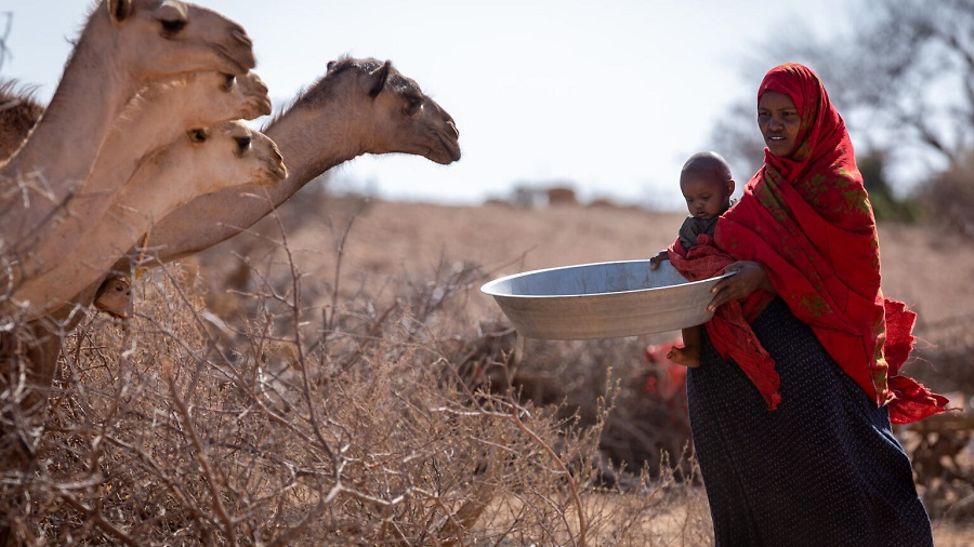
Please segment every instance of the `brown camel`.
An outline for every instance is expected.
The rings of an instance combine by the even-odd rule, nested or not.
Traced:
[[[61,222],[44,225],[34,252],[22,258],[20,270],[24,280],[43,273],[57,265],[58,260],[85,238],[89,229],[94,226],[112,203],[110,199],[126,182],[136,169],[139,160],[156,148],[169,144],[189,128],[210,126],[217,123],[243,118],[250,119],[270,113],[270,103],[264,83],[252,71],[238,77],[214,72],[184,74],[172,80],[156,82],[140,92],[131,102],[112,129],[94,163],[91,174],[64,206],[67,212]]]
[[[194,129],[170,145],[152,152],[142,161],[132,178],[116,196],[109,210],[77,245],[50,271],[27,280],[14,292],[13,299],[17,306],[26,310],[28,318],[33,319],[43,316],[72,300],[88,286],[100,280],[113,264],[148,233],[156,220],[196,197],[235,186],[265,187],[283,180],[287,173],[278,149],[269,138],[237,121],[223,123],[210,129]]]
[[[423,93],[414,81],[402,75],[387,61],[348,58],[329,63],[327,73],[263,131],[278,144],[288,164],[290,176],[280,184],[268,189],[233,188],[199,198],[171,214],[153,228],[153,242],[159,249],[158,258],[167,261],[210,247],[253,225],[308,182],[332,167],[366,153],[379,154],[397,152],[420,155],[440,164],[449,164],[461,158],[455,121],[437,103]]]
[[[90,15],[47,110],[24,143],[0,168],[0,253],[4,254],[9,266],[16,267],[16,259],[35,245],[39,227],[58,214],[60,205],[89,174],[93,161],[112,125],[129,101],[147,82],[185,72],[218,71],[230,74],[242,74],[255,65],[251,42],[240,26],[212,11],[174,0],[104,0]]]
[[[152,240],[157,260],[164,262],[194,253],[226,240],[257,222],[308,182],[334,166],[366,153],[380,154],[398,152],[420,155],[441,164],[448,164],[461,158],[455,121],[412,80],[402,75],[390,63],[371,59],[344,58],[329,63],[326,74],[269,124],[265,131],[279,146],[288,164],[289,176],[285,181],[269,189],[233,188],[199,198],[173,212],[153,228]],[[121,275],[107,280],[93,298],[99,300],[98,309],[123,317],[130,303],[117,297],[128,292],[128,281]],[[131,272],[131,254],[115,265],[115,272]]]

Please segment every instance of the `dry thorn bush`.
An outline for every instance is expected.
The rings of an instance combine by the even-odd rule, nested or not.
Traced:
[[[84,311],[77,327],[27,325],[15,317],[4,317],[3,435],[0,448],[26,457],[2,470],[0,508],[13,541],[28,545],[67,544],[188,545],[199,544],[494,545],[710,545],[708,507],[691,453],[683,390],[668,398],[650,396],[644,388],[666,378],[643,359],[647,338],[578,342],[522,341],[501,317],[470,317],[470,294],[491,274],[476,265],[440,259],[429,278],[399,277],[377,285],[341,275],[341,258],[355,214],[336,228],[336,265],[329,279],[308,280],[296,267],[285,237],[258,236],[277,248],[263,260],[251,260],[257,253],[237,255],[244,274],[229,294],[208,293],[203,279],[177,266],[155,271],[137,281],[135,317],[123,322]],[[24,403],[32,379],[25,361],[39,334],[52,333],[42,347],[59,346],[60,371],[39,405]],[[939,544],[964,535],[942,521],[937,524]]]
[[[536,405],[521,391],[468,381],[459,351],[484,337],[478,326],[457,319],[467,293],[483,276],[474,266],[444,267],[432,282],[408,283],[391,304],[379,305],[363,291],[340,291],[338,267],[324,305],[307,305],[300,274],[289,259],[253,276],[253,287],[234,296],[246,300],[247,314],[222,319],[206,308],[198,280],[189,280],[177,266],[159,270],[137,281],[135,316],[124,322],[88,314],[72,332],[61,337],[61,363],[45,411],[24,422],[4,422],[4,439],[29,444],[33,456],[25,467],[4,469],[0,502],[11,536],[22,544],[122,544],[575,545],[704,545],[710,541],[706,504],[700,489],[692,486],[693,466],[661,460],[651,475],[645,468],[624,485],[605,486],[606,463],[598,447],[620,390],[608,374],[598,378],[598,396],[586,404]],[[8,416],[17,413],[9,388],[3,394]]]

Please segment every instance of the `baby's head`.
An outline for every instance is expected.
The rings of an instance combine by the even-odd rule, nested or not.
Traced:
[[[680,177],[680,186],[687,203],[688,210],[693,217],[704,219],[716,218],[730,207],[730,197],[735,188],[735,183],[732,177],[729,166],[721,156],[713,152],[701,152],[690,157],[684,165]]]

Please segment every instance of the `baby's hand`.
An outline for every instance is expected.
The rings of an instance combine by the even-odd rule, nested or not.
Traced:
[[[650,269],[654,271],[659,268],[660,263],[665,260],[668,260],[668,250],[662,250],[655,256],[650,259]]]

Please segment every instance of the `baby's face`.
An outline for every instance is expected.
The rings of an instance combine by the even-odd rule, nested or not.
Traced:
[[[732,182],[723,182],[709,173],[684,172],[681,177],[680,186],[686,201],[689,213],[696,218],[711,219],[720,215],[728,208]]]

